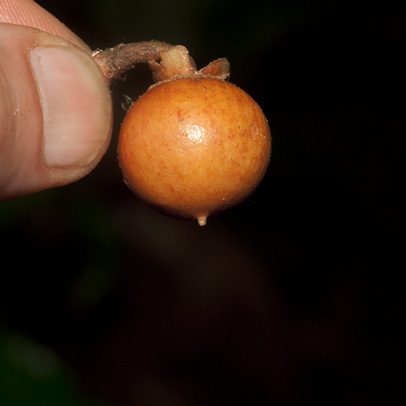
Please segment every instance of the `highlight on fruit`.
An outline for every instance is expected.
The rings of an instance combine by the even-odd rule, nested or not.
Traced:
[[[121,45],[105,50],[98,50],[93,55],[109,83],[125,78],[125,73],[139,63],[147,63],[151,69],[155,82],[130,108],[121,127],[118,146],[118,158],[125,182],[135,195],[161,212],[179,217],[196,219],[201,226],[205,225],[209,216],[225,211],[246,199],[260,183],[267,169],[271,153],[271,135],[267,119],[259,106],[245,91],[227,81],[229,74],[229,61],[224,58],[217,59],[199,71],[185,46],[173,46],[165,43],[152,41]]]

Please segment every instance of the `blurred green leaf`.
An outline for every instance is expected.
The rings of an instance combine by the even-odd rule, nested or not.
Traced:
[[[0,405],[5,406],[23,405],[38,406],[83,406],[98,405],[91,400],[87,402],[76,388],[71,374],[55,353],[45,346],[41,345],[27,337],[16,333],[5,333],[0,339]]]

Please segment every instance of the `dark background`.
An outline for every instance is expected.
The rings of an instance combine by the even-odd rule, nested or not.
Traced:
[[[0,203],[0,237],[2,258],[0,288],[0,405],[180,405],[367,405],[400,404],[405,400],[400,333],[404,315],[404,286],[399,282],[404,266],[399,260],[403,253],[400,191],[404,185],[403,154],[405,147],[405,81],[406,8],[386,1],[310,1],[116,0],[43,0],[38,2],[58,17],[93,48],[111,47],[119,43],[154,39],[187,46],[200,68],[218,57],[227,57],[231,63],[231,81],[246,90],[261,106],[269,121],[273,139],[273,152],[268,172],[261,186],[247,202],[220,216],[211,218],[203,229],[194,222],[167,218],[140,203],[123,184],[116,157],[117,135],[125,113],[121,106],[127,96],[135,99],[152,83],[148,70],[142,65],[129,74],[127,82],[112,87],[116,119],[112,145],[99,166],[87,178],[71,185],[14,201]]]

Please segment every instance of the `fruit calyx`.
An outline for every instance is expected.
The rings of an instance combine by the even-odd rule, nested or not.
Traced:
[[[114,47],[103,50],[97,50],[93,53],[93,57],[100,67],[105,77],[109,83],[119,80],[124,80],[126,72],[134,67],[137,63],[147,63],[152,71],[154,80],[159,83],[181,77],[210,76],[222,80],[229,78],[229,61],[225,58],[221,58],[211,62],[205,67],[199,70],[196,69],[196,65],[187,48],[181,45],[171,45],[163,42],[149,41],[126,44],[120,44]]]
[[[225,58],[221,58],[211,62],[209,65],[199,70],[196,69],[196,65],[187,48],[181,45],[176,45],[167,50],[160,52],[160,60],[158,61],[154,59],[149,61],[148,64],[153,73],[154,80],[159,83],[161,82],[183,77],[202,76],[209,76],[224,80],[229,77],[229,61]]]

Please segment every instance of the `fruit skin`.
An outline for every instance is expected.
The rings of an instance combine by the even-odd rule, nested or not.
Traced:
[[[169,214],[189,218],[197,218],[200,225],[204,225],[208,216],[228,208],[244,200],[258,185],[267,168],[271,151],[271,136],[267,120],[257,103],[245,92],[229,82],[206,76],[194,76],[175,79],[157,84],[148,90],[130,109],[121,128],[118,148],[119,162],[126,182],[132,191],[149,204]]]

